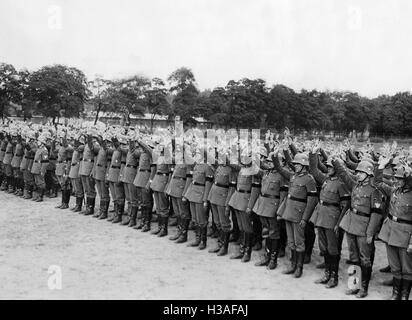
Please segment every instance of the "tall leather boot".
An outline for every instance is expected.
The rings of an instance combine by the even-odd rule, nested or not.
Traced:
[[[217,253],[217,256],[223,256],[227,254],[228,252],[229,241],[230,233],[229,231],[223,231],[222,229],[222,245],[220,249]]]
[[[143,229],[143,228],[146,222],[147,217],[146,208],[147,207],[141,207],[141,218],[139,224],[137,224],[137,220],[135,226],[133,226],[133,230],[134,229],[138,230]],[[137,213],[137,217],[136,219],[138,218],[138,214]]]
[[[338,255],[332,255],[334,256],[329,256],[330,262],[330,270],[331,270],[330,274],[330,278],[328,282],[325,287],[328,288],[333,288],[337,286],[338,284],[338,280],[339,266],[340,256]]]
[[[241,260],[243,262],[249,262],[251,258],[252,246],[254,233],[245,232],[245,238],[244,244],[245,248],[244,250],[244,254]]]
[[[81,215],[82,209],[84,197],[77,197],[76,200],[76,206],[74,210],[72,211],[77,212]]]
[[[303,267],[305,256],[305,252],[297,252],[297,267],[295,271],[294,276],[296,278],[300,278],[302,275],[303,271]]]
[[[65,201],[65,194],[64,190],[62,190],[61,197],[61,204],[55,207],[56,208],[60,209],[63,205],[63,204]]]
[[[161,217],[161,216],[158,215],[158,225],[156,229],[152,231],[151,230],[151,234],[155,235],[159,234],[162,229],[162,225],[163,221]]]
[[[292,274],[296,271],[297,265],[297,254],[296,250],[291,250],[291,257],[290,262],[291,262],[287,269],[282,272],[284,274]]]
[[[403,279],[401,284],[402,288],[401,295],[401,300],[409,300],[410,293],[412,285],[412,281],[411,280]]]
[[[32,199],[33,195],[33,189],[34,189],[33,185],[28,185],[28,188],[27,195],[26,199]]]
[[[167,217],[161,217],[162,219],[162,224],[161,229],[158,235],[158,237],[163,237],[168,235],[168,227],[169,217],[165,216]]]
[[[371,279],[372,267],[366,267],[361,265],[362,279],[361,283],[361,287],[359,291],[356,296],[358,298],[363,298],[367,296],[368,294],[368,290],[370,279]]]
[[[90,215],[91,207],[91,199],[93,198],[86,197],[86,207],[84,212],[82,213],[86,216]]]
[[[105,200],[100,199],[99,210],[97,211],[96,209],[93,215],[94,218],[99,218],[102,213],[102,212],[104,208]]]
[[[272,245],[271,239],[267,238],[265,240],[265,251],[263,255],[261,257],[261,261],[255,263],[255,266],[267,266],[269,262],[271,253],[272,251],[271,245]]]
[[[182,223],[182,229],[179,237],[176,241],[176,243],[183,243],[187,242],[187,237],[189,226],[191,220],[189,219],[181,219]]]
[[[211,226],[209,229],[207,233],[208,238],[209,237],[216,238],[218,237],[218,233],[219,231],[215,223],[214,222],[213,220]]]
[[[239,229],[237,220],[236,215],[233,211],[234,210],[231,210],[232,214],[231,213],[233,223],[233,227],[231,233],[230,232],[230,237],[229,242],[236,242],[241,243],[237,241],[239,241],[240,235],[241,233]]]
[[[319,279],[314,282],[317,284],[327,284],[329,281],[331,277],[331,258],[329,254],[325,252],[324,257],[324,262],[325,266],[324,275]]]
[[[231,259],[242,259],[245,253],[245,249],[243,237],[244,239],[245,235],[245,234],[242,230],[239,235],[240,242],[238,251],[233,254],[230,258]]]
[[[7,188],[7,181],[6,179],[8,178],[4,177],[3,176],[3,180],[1,184],[0,191],[5,191]]]
[[[195,227],[195,240],[188,244],[188,247],[195,247],[199,246],[199,245],[201,241],[201,233],[200,226],[196,224]]]
[[[36,201],[38,197],[38,190],[37,186],[33,186],[32,198],[31,199],[32,201]]]
[[[38,198],[34,201],[37,202],[43,202],[43,198],[45,190],[44,188],[39,188]]]
[[[151,227],[152,215],[152,208],[150,207],[146,208],[145,207],[146,213],[146,217],[145,224],[142,229],[141,231],[143,232],[147,232],[150,231]]]
[[[122,216],[122,222],[121,220],[120,225],[128,225],[130,221],[131,210],[131,206],[128,201],[127,210],[125,210]]]
[[[181,233],[183,229],[183,223],[182,219],[178,216],[176,218],[177,223],[177,227],[176,234],[170,237],[169,236],[169,240],[173,241],[177,240],[180,236]]]
[[[223,232],[220,228],[218,231],[217,246],[208,250],[209,253],[216,253],[220,251],[220,249],[223,245]]]
[[[118,204],[116,200],[114,203],[114,210],[110,216],[111,217],[108,217],[107,221],[110,222],[112,222],[115,218],[117,214],[118,210]]]
[[[270,239],[271,244],[270,245],[271,250],[270,255],[270,259],[268,265],[267,264],[267,269],[271,270],[276,269],[277,265],[277,260],[279,252],[279,239]]]
[[[391,300],[401,300],[402,282],[404,280],[397,278],[394,277],[393,280],[393,286],[392,295],[390,299]]]
[[[24,194],[24,181],[23,179],[19,179],[19,189],[17,195],[17,196],[22,197]]]
[[[29,185],[25,184],[22,198],[25,199],[29,198],[28,197],[28,186]]]
[[[107,219],[108,215],[109,201],[105,200],[102,202],[101,203],[101,210],[100,214],[98,218],[100,220]]]
[[[131,213],[130,220],[128,226],[129,227],[134,227],[136,224],[137,215],[138,207],[136,206],[132,206],[131,209]]]
[[[57,184],[53,184],[50,190],[50,196],[48,197],[52,198],[56,198],[58,195],[58,191],[59,185]]]
[[[15,191],[15,181],[14,177],[9,177],[8,193],[14,193]]]
[[[200,228],[200,239],[201,241],[198,247],[199,250],[202,250],[206,248],[207,244],[207,226],[205,226]]]
[[[125,204],[123,203],[118,203],[117,208],[117,212],[115,212],[115,216],[112,222],[113,223],[120,223],[122,221],[122,217],[124,213],[124,208]]]
[[[69,208],[70,197],[71,193],[70,189],[66,189],[68,190],[62,190],[62,198],[64,194],[64,202],[63,202],[61,207],[59,208],[61,209],[65,209]]]

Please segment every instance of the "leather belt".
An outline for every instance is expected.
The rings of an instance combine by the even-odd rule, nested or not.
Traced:
[[[151,170],[149,169],[139,169],[139,172],[151,172]]]
[[[362,216],[366,217],[370,217],[370,214],[365,213],[357,210],[358,209],[351,208],[351,211],[356,214]]]
[[[132,168],[137,169],[138,166],[136,165],[128,165],[130,164],[127,165],[125,166],[129,168],[130,166]]]
[[[103,167],[103,165],[101,164],[97,164],[98,167]]]
[[[94,160],[92,159],[83,159],[83,161],[90,162],[94,163]]]
[[[280,196],[279,195],[275,195],[265,194],[261,193],[261,196],[266,198],[279,199],[280,199]]]
[[[241,193],[251,193],[250,189],[249,191],[247,190],[238,189],[237,191]]]
[[[287,197],[291,200],[300,202],[307,203],[307,199],[302,199],[291,196]]]
[[[221,183],[215,183],[216,186],[224,188],[229,188],[229,185],[219,184]]]
[[[25,159],[32,160],[35,158],[33,157],[25,157]]]
[[[120,166],[116,166],[112,165],[111,168],[115,169],[119,169],[122,167]]]
[[[407,220],[399,218],[388,213],[388,215],[389,219],[396,222],[401,223],[412,225],[412,221]]]
[[[157,172],[156,175],[168,176],[170,174],[168,173],[163,173]]]
[[[205,186],[205,184],[203,183],[193,182],[194,185],[201,186]]]
[[[173,179],[186,180],[186,178],[184,177],[175,177],[174,175]]]
[[[12,154],[12,152],[6,152],[6,154]]]
[[[320,204],[324,206],[334,206],[339,208],[340,206],[340,204],[338,203],[331,203],[321,200],[320,199]]]
[[[71,166],[75,166],[79,163],[72,163]]]
[[[34,163],[47,163],[48,161],[49,160],[44,160],[38,161],[40,160],[34,160]]]

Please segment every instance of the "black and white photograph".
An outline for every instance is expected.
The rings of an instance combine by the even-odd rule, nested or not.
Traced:
[[[161,319],[214,317],[247,318],[255,311],[253,301],[302,300],[410,300],[412,278],[412,1],[396,0],[150,0],[0,0],[0,300],[112,300],[159,301]],[[195,301],[221,301],[204,307]]]

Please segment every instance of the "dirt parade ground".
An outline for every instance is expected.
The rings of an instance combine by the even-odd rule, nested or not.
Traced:
[[[230,260],[229,256],[236,249],[231,242],[228,256],[220,257],[206,251],[215,244],[216,239],[208,239],[208,249],[202,251],[180,244],[129,228],[72,212],[68,209],[62,210],[53,208],[59,203],[60,199],[47,199],[40,204],[1,192],[0,199],[0,299],[7,299],[202,299],[307,299],[326,300],[357,299],[353,296],[347,296],[343,293],[347,287],[346,261],[347,253],[345,244],[341,265],[339,286],[331,290],[313,283],[323,272],[314,266],[321,260],[316,249],[313,255],[312,263],[304,266],[303,278],[298,279],[280,273],[286,267],[286,258],[280,258],[278,268],[270,272],[264,267],[255,267],[254,263],[259,259],[260,252],[253,251],[251,263],[242,263],[238,260]],[[381,274],[378,269],[386,265],[384,243],[376,242],[377,250],[372,279],[367,299],[385,299],[390,296],[391,288],[379,284],[382,280],[390,278],[390,274]],[[57,266],[61,268],[61,289],[49,289],[49,266]],[[168,234],[174,234],[175,228],[170,226]],[[190,236],[189,242],[193,237],[193,232],[189,232]]]

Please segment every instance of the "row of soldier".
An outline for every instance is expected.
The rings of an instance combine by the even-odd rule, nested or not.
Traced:
[[[361,271],[361,288],[349,289],[346,293],[362,298],[367,295],[375,253],[374,241],[380,239],[386,243],[387,255],[393,278],[393,291],[391,299],[409,299],[412,280],[412,180],[407,158],[385,154],[380,156],[372,150],[358,155],[352,148],[342,151],[322,149],[319,143],[297,146],[290,139],[288,144],[260,147],[258,166],[249,153],[241,153],[238,164],[229,163],[227,150],[222,146],[212,150],[217,159],[227,159],[213,164],[207,163],[209,150],[186,147],[182,150],[174,144],[174,153],[184,151],[185,159],[192,159],[192,164],[170,164],[164,160],[165,146],[155,139],[143,139],[137,134],[99,134],[95,131],[71,133],[61,131],[54,135],[45,129],[40,135],[3,126],[0,130],[0,169],[1,189],[38,202],[42,201],[46,186],[45,179],[51,161],[55,161],[55,174],[61,187],[62,201],[58,208],[68,209],[71,195],[75,195],[76,203],[72,211],[128,226],[146,232],[151,229],[153,207],[157,215],[157,228],[150,233],[163,237],[168,234],[169,217],[173,211],[177,218],[177,233],[170,238],[178,243],[187,242],[189,229],[194,229],[195,237],[189,246],[203,249],[207,247],[209,212],[218,239],[217,246],[208,251],[224,257],[228,252],[229,243],[233,242],[236,250],[230,258],[247,262],[251,260],[252,249],[259,250],[264,239],[265,249],[261,259],[255,265],[275,269],[278,257],[284,256],[287,244],[290,263],[284,274],[290,274],[297,278],[302,276],[304,263],[309,263],[317,233],[320,254],[324,257],[324,275],[315,282],[332,289],[338,285],[342,241],[346,234],[349,253],[347,263],[358,265]],[[96,188],[100,201],[99,210],[95,210]],[[113,214],[109,212],[110,199],[114,206]],[[160,156],[155,156],[154,150],[160,151]],[[83,210],[84,197],[86,204]]]

